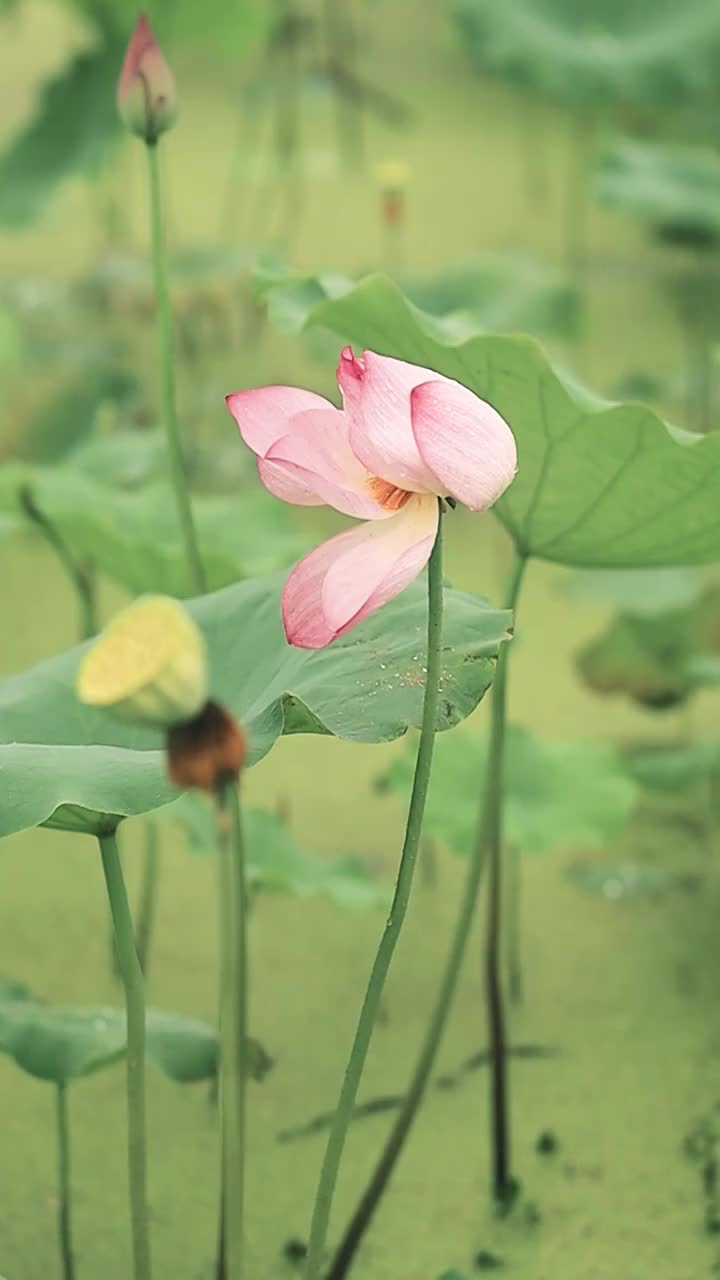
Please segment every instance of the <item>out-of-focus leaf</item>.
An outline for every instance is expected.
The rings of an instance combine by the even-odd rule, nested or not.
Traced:
[[[305,323],[328,328],[362,347],[421,365],[456,379],[496,407],[513,429],[518,445],[519,467],[516,479],[493,509],[523,552],[540,558],[580,567],[625,568],[701,563],[720,558],[720,523],[717,516],[717,479],[720,474],[720,433],[698,436],[671,429],[649,408],[632,404],[608,404],[567,380],[560,378],[532,338],[481,335],[457,343],[440,335],[437,320],[414,307],[390,281],[378,275],[366,278],[341,297],[312,305]]]
[[[595,173],[595,187],[600,201],[649,225],[667,239],[696,245],[711,244],[720,236],[720,156],[708,147],[692,147],[625,140],[608,149],[600,159]]]
[[[444,340],[459,341],[478,332],[537,331],[567,337],[576,333],[579,319],[579,298],[576,290],[556,272],[527,256],[497,255],[472,260],[422,279],[405,278],[400,282],[408,298],[436,321],[436,331]],[[259,258],[253,267],[253,285],[256,298],[267,301],[269,319],[278,332],[295,334],[303,329],[314,307],[322,302],[341,298],[353,288],[353,279],[342,274],[327,272],[315,275],[294,274],[275,259]]]
[[[167,446],[164,433],[161,429],[139,430],[116,428],[87,436],[66,458],[68,466],[107,487],[132,490],[140,488],[165,475],[167,471]]]
[[[118,42],[80,53],[44,86],[36,112],[29,125],[18,134],[0,157],[0,225],[18,227],[34,220],[41,214],[60,183],[68,178],[95,174],[121,135],[113,89],[123,51],[122,44]]]
[[[628,772],[640,785],[662,792],[687,789],[700,780],[720,773],[720,742],[707,740],[677,745],[660,745],[627,751],[624,756]]]
[[[456,0],[453,10],[467,48],[480,65],[577,108],[629,103],[652,104],[665,108],[681,100],[711,95],[716,87],[715,70],[720,54],[720,16],[713,0],[689,0],[680,8],[674,0],[592,0],[502,0]]]
[[[111,1066],[125,1056],[126,1044],[126,1019],[124,1011],[113,1008],[71,1008],[48,1005],[24,995],[6,995],[0,988],[0,1051],[12,1057],[20,1068],[35,1077],[60,1084]],[[218,1060],[218,1038],[214,1029],[199,1020],[148,1008],[146,1019],[146,1058],[175,1081],[184,1084],[210,1079],[216,1075]],[[252,1079],[261,1080],[272,1062],[257,1041],[248,1040],[249,1069]]]
[[[0,469],[0,511],[17,512],[21,489],[28,488],[37,507],[53,524],[70,550],[79,558],[89,562],[134,593],[160,590],[178,596],[188,595],[190,585],[175,503],[169,484],[155,484],[135,493],[112,489],[69,465],[47,468],[25,464],[7,464]],[[291,564],[306,548],[306,540],[292,528],[287,509],[259,488],[245,496],[199,495],[193,502],[200,546],[211,591],[235,581]]]
[[[308,855],[299,846],[285,824],[274,813],[256,809],[245,809],[243,815],[244,840],[248,884],[255,890],[286,893],[301,897],[317,895],[328,896],[342,906],[350,908],[374,905],[385,901],[385,896],[359,860],[350,857],[332,862]],[[216,852],[215,820],[212,804],[197,793],[188,793],[150,815],[152,819],[180,824],[188,835],[191,847],[195,852],[203,854]]]
[[[655,897],[668,890],[688,886],[689,878],[664,868],[640,864],[602,865],[578,862],[567,869],[567,876],[577,887],[591,894],[615,901],[622,899],[644,897]]]
[[[340,297],[353,287],[353,278],[338,273],[325,272],[314,275],[305,275],[293,272],[272,257],[261,256],[254,263],[252,274],[253,294],[258,301],[266,301],[271,322],[278,332],[293,335],[299,333],[304,327],[310,312],[315,305],[328,299]]]
[[[281,733],[328,733],[352,741],[375,742],[392,740],[420,723],[424,691],[423,657],[426,643],[427,607],[425,584],[418,582],[329,647],[313,652],[289,647],[282,629],[279,601],[285,575],[240,583],[187,604],[207,640],[212,690],[246,728],[252,764],[268,752]],[[95,815],[106,831],[107,815],[152,811],[178,794],[166,780],[161,734],[115,721],[111,715],[80,704],[75,693],[76,673],[85,645],[46,661],[25,674],[0,679],[0,740],[6,743],[0,764],[0,835],[50,821],[59,826],[70,804],[74,823],[80,810],[87,831]],[[452,727],[472,712],[490,685],[499,646],[509,638],[510,614],[492,609],[481,598],[445,590],[442,690],[437,719],[438,731]],[[42,769],[34,753],[46,752]]]
[[[563,579],[562,588],[567,596],[580,602],[614,607],[625,614],[650,617],[660,615],[669,610],[685,609],[695,604],[706,590],[713,571],[703,568],[684,567],[647,570],[587,570]]]
[[[677,705],[703,684],[712,683],[708,667],[720,651],[720,589],[711,587],[687,607],[661,611],[650,614],[621,612],[614,617],[599,637],[585,646],[576,657],[577,667],[585,682],[596,692],[603,694],[623,694],[649,708],[664,709]]]
[[[569,338],[578,332],[580,300],[576,289],[548,266],[525,255],[497,255],[472,260],[419,281],[406,279],[401,282],[410,301],[425,311],[440,318],[445,335],[459,340],[481,332],[536,332]]]
[[[623,829],[633,807],[636,791],[617,752],[610,747],[589,742],[541,742],[520,726],[508,726],[504,773],[504,840],[525,852],[539,854],[572,845],[600,846]],[[423,830],[444,841],[452,850],[467,855],[472,847],[483,775],[487,767],[488,738],[460,731],[437,741]],[[395,760],[379,783],[407,795],[413,779],[414,753],[407,751]]]

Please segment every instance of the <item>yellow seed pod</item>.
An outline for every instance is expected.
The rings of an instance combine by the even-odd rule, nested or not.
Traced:
[[[185,608],[176,600],[163,596],[147,596],[139,599],[117,615],[93,644],[82,661],[77,676],[77,692],[81,702],[106,709],[122,719],[166,728],[192,720],[204,706],[208,697],[207,659],[204,638]]]

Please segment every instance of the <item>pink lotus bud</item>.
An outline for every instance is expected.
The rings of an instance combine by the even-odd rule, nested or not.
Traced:
[[[158,44],[146,17],[140,14],[127,49],[118,84],[117,99],[120,116],[129,131],[142,138],[149,144],[155,144],[159,135],[171,127],[177,115],[177,98],[174,77]]]

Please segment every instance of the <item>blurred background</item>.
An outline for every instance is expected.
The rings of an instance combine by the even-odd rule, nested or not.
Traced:
[[[213,585],[283,568],[340,521],[330,513],[282,508],[263,496],[222,399],[231,389],[294,382],[333,396],[338,339],[301,326],[307,305],[369,271],[384,270],[455,340],[481,330],[535,334],[560,368],[601,396],[643,400],[685,430],[711,430],[719,407],[720,11],[713,0],[455,0],[251,0],[231,4],[157,0],[147,11],[179,82],[180,120],[161,148],[171,266],[180,413],[191,473],[213,554]],[[639,777],[633,817],[613,839],[556,841],[526,862],[522,910],[526,996],[512,1011],[512,1040],[553,1051],[513,1066],[516,1162],[526,1196],[522,1214],[498,1223],[486,1205],[486,1084],[477,1073],[431,1095],[356,1271],[370,1280],[432,1280],[483,1251],[526,1280],[704,1277],[718,1261],[714,1152],[720,1137],[717,1006],[717,702],[718,598],[712,571],[643,576],[580,574],[533,563],[514,642],[510,716],[542,740],[583,738],[662,755],[672,774]],[[158,587],[176,591],[179,553],[171,509],[158,505],[134,544],[137,495],[163,479],[143,148],[117,123],[114,85],[136,12],[128,0],[5,0],[0,7],[0,532],[3,674],[23,669],[80,639],[84,621],[64,560],[37,515],[44,512],[89,577],[96,622],[147,582],[151,538]],[[276,1136],[333,1105],[402,834],[403,797],[377,791],[377,779],[406,749],[288,738],[247,777],[249,801],[277,815],[301,847],[328,863],[356,855],[381,899],[351,913],[331,895],[263,895],[253,916],[253,1025],[276,1064],[252,1098],[249,1232],[256,1280],[294,1275],[287,1242],[305,1237],[323,1134],[281,1143]],[[0,860],[0,973],[63,1003],[120,1003],[111,968],[100,869],[91,840],[41,829],[5,841]],[[151,1183],[158,1276],[197,1279],[212,1275],[217,1192],[214,1117],[205,1089],[181,1090],[151,1075]],[[46,1280],[55,1273],[52,1113],[45,1089],[0,1057],[0,1272],[10,1280]],[[367,1097],[403,1090],[435,991],[461,883],[463,863],[439,842],[431,872],[418,887],[362,1090]],[[215,993],[214,863],[165,827],[149,1001],[213,1022]],[[119,1068],[73,1090],[79,1277],[129,1274]],[[499,602],[510,547],[493,517],[455,516],[448,537],[448,577]],[[441,1060],[448,1072],[481,1048],[485,1036],[478,934]],[[338,1226],[355,1201],[385,1132],[382,1115],[358,1120],[337,1201]],[[143,834],[128,823],[124,854],[132,892],[142,892]],[[559,1148],[550,1166],[536,1147],[547,1129]],[[482,705],[466,732],[482,734],[487,712]]]

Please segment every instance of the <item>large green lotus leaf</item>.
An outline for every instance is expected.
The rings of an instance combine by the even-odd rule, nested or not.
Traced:
[[[0,509],[12,513],[20,509],[19,494],[27,488],[35,504],[51,521],[70,550],[134,593],[159,590],[182,597],[190,593],[188,573],[173,495],[168,484],[159,483],[131,493],[111,488],[70,466],[43,467],[14,462],[0,468]],[[306,542],[291,527],[286,506],[270,499],[260,487],[251,493],[235,497],[227,495],[200,495],[193,500],[199,540],[211,591],[245,577],[270,572],[295,560],[306,547]]]
[[[47,1005],[30,998],[0,996],[0,1051],[10,1055],[20,1068],[38,1078],[60,1083],[95,1072],[113,1064],[125,1056],[126,1020],[124,1011],[113,1008],[70,1008]],[[200,1021],[149,1008],[146,1023],[146,1057],[168,1076],[179,1083],[190,1083],[213,1078],[217,1070],[218,1052],[217,1035],[213,1028]],[[254,1078],[262,1078],[270,1060],[257,1042],[249,1042],[251,1071]]]
[[[508,726],[504,772],[504,839],[527,853],[542,853],[571,845],[600,846],[624,828],[635,801],[635,789],[617,752],[605,745],[588,742],[541,742],[521,726]],[[443,841],[453,850],[466,856],[472,847],[488,754],[488,738],[461,731],[447,735],[437,742],[424,825],[425,831]],[[379,781],[381,785],[408,795],[415,761],[409,751],[398,757]]]
[[[123,52],[123,43],[119,39],[104,46],[80,53],[43,87],[36,111],[30,123],[16,135],[0,158],[0,225],[16,227],[31,222],[41,214],[60,182],[68,178],[94,174],[122,135],[113,90]]]
[[[425,585],[420,581],[325,650],[311,651],[289,647],[280,621],[280,597],[284,575],[244,582],[188,603],[207,640],[213,691],[244,724],[250,743],[250,764],[264,756],[281,733],[329,733],[350,741],[373,742],[392,740],[420,722],[423,697],[427,607]],[[108,814],[125,815],[151,811],[178,794],[165,780],[160,736],[149,729],[123,725],[110,715],[82,705],[75,696],[74,682],[84,645],[37,665],[28,672],[0,680],[0,741],[7,744],[3,760],[2,795],[12,799],[0,805],[0,835],[49,821],[64,827],[70,805],[70,829],[108,830]],[[509,637],[510,614],[491,609],[485,600],[447,589],[445,595],[443,670],[437,729],[448,729],[470,714],[489,687],[498,646]],[[44,744],[43,768],[28,769],[28,744]]]
[[[609,404],[561,379],[532,338],[484,335],[453,343],[440,334],[437,320],[414,307],[389,280],[377,274],[366,278],[342,297],[311,306],[305,322],[331,329],[356,345],[434,369],[461,382],[496,406],[510,424],[518,441],[519,473],[494,509],[523,552],[548,560],[583,567],[647,567],[705,562],[720,558],[720,518],[717,498],[720,481],[720,434],[701,437],[669,429],[653,411],[638,404]]]
[[[720,157],[710,148],[630,141],[623,141],[608,149],[599,161],[595,176],[596,193],[602,202],[650,225],[668,239],[711,240],[720,235]]]
[[[300,897],[323,895],[348,908],[363,907],[385,901],[386,895],[373,880],[368,871],[357,858],[345,858],[335,862],[310,856],[300,847],[280,817],[269,811],[250,808],[243,811],[244,844],[248,883],[256,891],[288,893]],[[151,816],[159,821],[179,824],[187,834],[192,850],[201,854],[215,853],[217,848],[213,806],[208,799],[196,792],[183,795]]]
[[[617,614],[598,638],[586,645],[577,656],[577,667],[588,686],[600,694],[622,694],[650,708],[662,709],[676,705],[696,689],[711,681],[700,665],[720,652],[720,589],[709,588],[689,606],[650,613],[624,611]]]
[[[720,53],[720,14],[714,0],[688,0],[681,6],[670,0],[538,0],[456,0],[453,10],[468,49],[482,65],[520,84],[548,94],[577,108],[629,103],[673,105],[680,99],[710,94],[716,86],[715,71]]]

